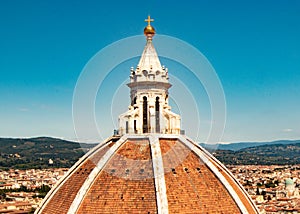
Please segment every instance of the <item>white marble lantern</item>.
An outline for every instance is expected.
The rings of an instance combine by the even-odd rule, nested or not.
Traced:
[[[131,68],[130,83],[127,84],[130,89],[131,104],[127,112],[124,113],[119,116],[119,135],[130,134],[154,133],[175,134],[180,134],[180,116],[172,112],[171,113],[171,108],[168,104],[168,90],[171,86],[168,76],[168,69],[162,66],[152,42],[152,39],[155,34],[155,29],[150,24],[151,20],[149,16],[147,20],[148,26],[143,30],[146,37],[146,45],[136,69]]]

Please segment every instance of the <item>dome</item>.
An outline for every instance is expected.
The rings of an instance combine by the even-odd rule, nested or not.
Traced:
[[[132,100],[129,110],[119,116],[119,134],[108,139],[96,146],[79,160],[46,196],[35,213],[54,214],[118,213],[122,214],[127,213],[163,214],[172,213],[228,213],[232,214],[243,213],[254,214],[258,212],[250,197],[244,189],[225,166],[209,153],[192,140],[184,135],[180,127],[180,116],[170,111],[171,107],[168,105],[169,89],[171,85],[168,81],[168,71],[161,66],[152,42],[152,36],[156,33],[150,22],[154,20],[148,16],[148,25],[144,31],[147,37],[146,45],[139,64],[144,73],[138,69],[130,75],[131,82],[127,85],[131,88],[130,96]]]
[[[293,179],[289,178],[288,177],[285,181],[285,185],[287,186],[290,185],[294,185],[294,183]]]
[[[100,144],[79,160],[47,195],[35,213],[83,213],[200,213],[258,213],[248,194],[227,169],[204,149],[190,139],[182,135],[150,134],[142,135],[124,135],[120,137],[113,137]]]

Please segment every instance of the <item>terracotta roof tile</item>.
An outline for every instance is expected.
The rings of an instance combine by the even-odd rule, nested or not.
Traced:
[[[104,148],[100,150],[95,154],[90,157],[81,164],[70,176],[57,191],[49,200],[43,211],[43,213],[55,214],[56,213],[62,214],[63,213],[67,213],[67,212],[77,193],[88,176],[93,169],[94,169],[96,161],[98,161],[105,153],[109,148],[109,146],[105,146]]]
[[[156,202],[155,189],[151,159],[149,141],[144,141],[132,142],[128,141],[122,146],[96,178],[94,183],[87,193],[77,213],[139,213],[141,210],[145,213],[157,213]],[[135,160],[149,160],[147,161],[133,161]]]
[[[150,144],[150,138],[142,135],[140,139],[129,138],[123,142],[120,141],[120,147],[116,151],[112,151],[112,144],[97,150],[90,156],[88,157],[71,172],[66,175],[65,182],[57,186],[56,191],[52,191],[51,195],[43,205],[39,213],[67,213],[75,197],[89,175],[101,158],[110,149],[111,154],[106,161],[104,165],[94,177],[90,186],[85,191],[83,196],[78,202],[77,213],[157,213],[159,206],[165,206],[166,204],[158,204],[157,200],[165,193],[167,206],[169,213],[241,213],[239,207],[227,189],[219,179],[207,165],[202,162],[200,157],[179,140],[175,138],[169,138],[161,136],[159,140],[160,149],[153,150],[154,145]],[[250,197],[244,194],[242,189],[231,176],[218,163],[211,159],[210,160],[232,187],[244,205],[250,213],[258,213],[249,202]],[[154,176],[154,172],[153,167],[161,167],[164,173],[163,180],[158,175]],[[155,165],[159,159],[152,159],[153,151],[157,155],[161,154],[162,165]],[[157,191],[158,182],[163,182],[160,185],[159,195]]]

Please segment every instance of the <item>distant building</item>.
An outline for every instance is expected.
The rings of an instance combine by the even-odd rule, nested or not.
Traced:
[[[53,165],[53,163],[54,163],[52,159],[49,159],[48,162],[49,165]]]
[[[289,178],[287,178],[287,180],[286,178],[284,182],[285,186],[285,189],[278,193],[278,196],[282,196],[288,198],[300,198],[299,194],[299,190],[300,189],[296,188],[296,184],[295,184],[293,179]]]

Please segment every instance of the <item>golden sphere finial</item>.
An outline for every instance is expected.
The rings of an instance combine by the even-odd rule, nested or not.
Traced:
[[[144,33],[146,37],[147,35],[147,38],[151,38],[155,35],[155,31],[154,27],[152,27],[150,23],[154,21],[154,19],[151,19],[150,15],[148,15],[148,19],[145,19],[145,22],[148,22],[148,24],[144,29]]]

